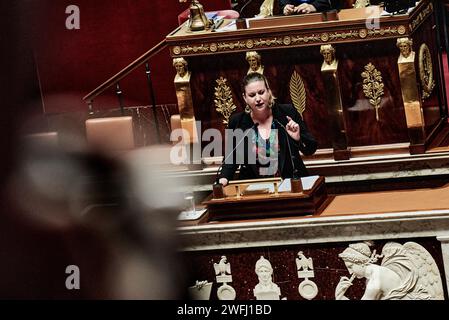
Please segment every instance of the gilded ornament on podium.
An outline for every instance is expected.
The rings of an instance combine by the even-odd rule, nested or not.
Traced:
[[[432,60],[430,51],[427,45],[423,43],[420,48],[419,53],[419,71],[422,88],[422,99],[425,100],[429,98],[435,86],[435,83],[433,75]]]
[[[384,92],[384,85],[381,73],[375,67],[371,62],[365,66],[365,71],[361,73],[363,80],[363,90],[366,97],[369,101],[374,107],[376,112],[376,120],[379,121],[379,110]]]
[[[217,85],[215,88],[215,97],[214,102],[216,107],[216,111],[220,113],[223,117],[223,124],[227,125],[230,117],[232,113],[237,109],[233,101],[231,88],[228,86],[226,78],[221,77],[216,80]]]
[[[370,6],[370,1],[368,0],[356,0],[354,4],[353,5],[354,8],[362,8]]]
[[[290,80],[290,94],[292,102],[295,107],[302,117],[303,112],[305,111],[306,105],[306,92],[305,88],[304,83],[300,75],[295,70],[292,75],[291,79]]]

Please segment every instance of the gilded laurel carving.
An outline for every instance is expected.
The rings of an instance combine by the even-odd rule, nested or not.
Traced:
[[[237,51],[241,51],[254,48],[280,47],[297,46],[313,43],[326,43],[330,41],[335,42],[349,40],[397,36],[398,35],[404,35],[406,32],[406,27],[402,25],[398,26],[393,26],[376,29],[367,29],[363,28],[354,30],[330,32],[316,33],[304,35],[296,35],[261,38],[256,38],[243,40],[224,42],[218,42],[176,46],[172,47],[172,53],[175,55],[185,55]]]
[[[237,109],[233,101],[231,88],[227,84],[227,79],[222,77],[218,78],[216,81],[217,85],[215,88],[215,97],[214,102],[216,107],[216,111],[222,115],[224,119],[223,124],[227,125],[230,117],[232,113]]]
[[[380,36],[384,36],[388,35],[388,36],[400,34],[399,33],[398,27],[387,27],[389,28],[372,29],[368,30],[368,36],[373,37]]]
[[[422,88],[422,100],[429,98],[435,86],[435,80],[434,82],[432,63],[431,54],[429,49],[427,45],[423,43],[420,48],[419,53],[419,71]]]
[[[376,112],[376,120],[379,121],[379,110],[384,92],[384,86],[382,76],[381,74],[375,67],[371,62],[364,67],[365,71],[361,73],[363,80],[363,89],[365,96],[374,107]]]
[[[292,75],[291,79],[290,80],[290,94],[292,102],[295,107],[302,117],[303,112],[305,111],[306,105],[306,92],[305,88],[304,83],[300,75],[295,70]]]

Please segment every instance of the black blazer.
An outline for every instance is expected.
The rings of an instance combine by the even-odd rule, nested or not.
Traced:
[[[298,142],[292,139],[284,129],[277,124],[275,124],[278,129],[279,149],[279,159],[278,167],[281,174],[282,178],[291,178],[293,175],[292,161],[290,159],[290,153],[288,149],[287,139],[289,139],[290,146],[293,157],[294,164],[299,176],[307,176],[308,172],[300,156],[300,151],[305,155],[311,155],[317,150],[317,143],[315,139],[308,130],[306,125],[295,108],[289,104],[275,104],[272,110],[273,118],[281,123],[285,127],[288,121],[287,116],[291,117],[294,121],[298,123],[300,127],[300,141]],[[249,114],[243,112],[234,114],[230,117],[228,129],[241,129],[244,131],[252,128],[254,124]],[[245,140],[244,152],[245,162],[241,165],[240,170],[239,179],[252,179],[260,177],[256,164],[248,164],[248,157],[247,153],[248,147]],[[219,177],[223,177],[229,180],[233,180],[235,172],[240,164],[232,164],[224,163],[221,170]],[[226,155],[225,159],[231,159],[234,157]],[[234,148],[237,142],[233,143]]]
[[[331,5],[330,0],[311,0],[307,2],[312,5],[316,8],[317,12],[325,11],[331,9]],[[296,6],[300,4],[301,4],[301,2],[294,0],[279,0],[280,13],[283,14],[283,10],[286,4],[292,4]]]

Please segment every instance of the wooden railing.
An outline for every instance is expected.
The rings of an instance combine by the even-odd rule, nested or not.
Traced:
[[[85,96],[82,100],[89,102],[93,101],[97,96],[101,94],[107,89],[115,85],[133,71],[137,68],[141,66],[149,60],[150,58],[158,53],[166,47],[166,43],[165,39],[164,39],[145,53],[138,58],[123,69],[96,88]]]
[[[152,102],[153,117],[154,117],[156,132],[159,144],[161,141],[156,111],[156,105],[155,98],[148,61],[152,57],[161,51],[166,47],[166,41],[164,39],[145,53],[131,63],[123,69],[96,88],[84,97],[83,100],[87,102],[90,114],[93,114],[93,103],[95,98],[111,87],[115,86],[116,93],[122,115],[124,115],[124,105],[122,96],[122,92],[120,88],[119,82],[133,71],[144,64],[145,64],[145,72]]]

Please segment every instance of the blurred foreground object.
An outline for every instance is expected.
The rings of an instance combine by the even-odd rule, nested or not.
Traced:
[[[184,297],[183,270],[177,254],[178,245],[175,233],[176,221],[182,201],[182,193],[178,201],[169,180],[161,176],[159,169],[169,157],[164,154],[168,149],[157,147],[148,149],[143,163],[138,153],[125,158],[110,157],[94,150],[72,152],[64,151],[50,139],[45,143],[45,139],[28,139],[24,140],[17,165],[6,191],[11,214],[0,231],[11,229],[11,232],[2,232],[2,249],[0,255],[3,264],[0,268],[0,298],[65,299],[179,299]],[[65,271],[68,265],[78,266],[80,274],[80,290],[70,290],[65,287],[67,275]]]

